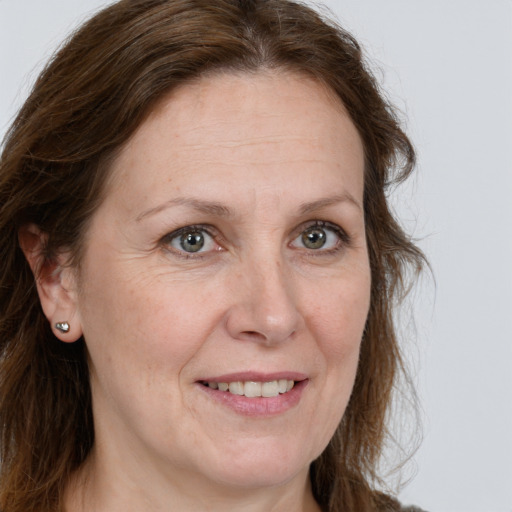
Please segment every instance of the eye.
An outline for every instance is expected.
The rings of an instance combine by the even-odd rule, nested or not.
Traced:
[[[344,243],[348,243],[348,237],[340,227],[329,223],[317,221],[314,224],[307,227],[292,241],[292,246],[315,251],[319,250],[326,251],[332,251],[342,247]]]
[[[301,235],[301,241],[304,246],[310,249],[318,249],[322,248],[325,244],[328,238],[328,234],[325,229],[318,227],[311,227],[304,231]]]
[[[206,228],[198,226],[188,226],[171,233],[164,238],[164,243],[178,253],[196,254],[215,250],[219,247],[215,242],[214,238]]]

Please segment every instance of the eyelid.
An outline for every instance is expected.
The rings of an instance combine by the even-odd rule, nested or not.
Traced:
[[[224,249],[222,245],[222,235],[214,226],[207,224],[191,224],[179,228],[163,236],[160,240],[159,244],[163,246],[166,251],[178,257],[186,259],[199,259],[205,257],[209,254]],[[343,228],[337,224],[329,221],[316,219],[305,222],[298,226],[291,234],[291,245],[308,229],[316,227],[328,230],[334,233],[339,238],[339,242],[335,247],[324,249],[309,249],[306,247],[296,247],[296,249],[301,249],[311,255],[326,255],[338,252],[351,244],[351,238]],[[212,250],[193,252],[189,252],[172,247],[171,242],[185,233],[194,231],[203,232],[211,238],[217,247]]]
[[[160,240],[159,244],[163,246],[166,251],[180,257],[187,259],[194,258],[198,259],[203,257],[210,253],[221,249],[222,247],[219,241],[221,237],[220,233],[214,226],[206,224],[191,224],[179,228],[163,236]],[[198,231],[204,233],[209,236],[218,247],[214,250],[201,251],[195,252],[189,252],[172,247],[171,242],[182,235],[189,232],[193,232]]]
[[[324,255],[336,252],[350,245],[352,240],[351,238],[343,228],[337,224],[329,221],[321,220],[312,220],[302,224],[295,229],[292,234],[292,243],[308,229],[316,227],[332,231],[339,237],[340,243],[335,248],[327,249],[308,249],[304,247],[303,249],[312,254]]]

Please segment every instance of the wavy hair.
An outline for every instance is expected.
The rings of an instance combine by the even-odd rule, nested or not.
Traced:
[[[210,72],[256,72],[263,69],[290,70],[307,75],[327,86],[342,101],[363,141],[365,156],[364,208],[372,279],[371,300],[354,388],[343,419],[329,445],[310,468],[314,495],[324,511],[394,510],[394,501],[373,490],[378,478],[377,465],[387,433],[386,415],[398,375],[403,369],[392,315],[410,277],[420,270],[425,258],[395,220],[387,201],[387,187],[408,178],[416,161],[413,148],[363,59],[361,48],[350,34],[305,5],[287,0],[121,0],[96,14],[70,37],[44,69],[5,137],[0,163],[0,328],[0,507],[3,512],[53,512],[62,510],[62,496],[71,475],[85,460],[95,442],[85,340],[69,345],[57,341],[40,307],[33,275],[18,244],[18,230],[28,223],[35,223],[47,236],[44,257],[51,262],[61,248],[69,249],[78,265],[88,222],[102,200],[111,160],[162,97],[174,88]]]

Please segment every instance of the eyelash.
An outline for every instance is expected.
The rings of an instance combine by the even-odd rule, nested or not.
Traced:
[[[214,241],[218,247],[222,247],[219,243],[220,233],[210,225],[188,225],[165,235],[161,240],[161,245],[165,246],[166,250],[179,257],[185,259],[201,259],[207,256],[211,251],[189,252],[172,247],[171,243],[179,237],[185,234],[195,232],[204,233]],[[313,228],[317,228],[333,232],[339,240],[335,247],[321,250],[302,247],[310,256],[316,257],[334,254],[345,248],[351,244],[351,238],[341,227],[333,223],[326,221],[315,220],[301,225],[294,232],[292,242],[296,240],[308,230]]]
[[[328,256],[336,253],[351,245],[351,237],[338,225],[327,221],[315,220],[300,226],[296,232],[297,236],[293,239],[295,240],[298,238],[309,229],[314,228],[318,228],[331,231],[337,236],[338,242],[334,248],[319,250],[303,248],[307,250],[309,256],[315,257],[320,256]]]
[[[179,237],[185,234],[195,232],[204,233],[219,245],[217,240],[221,238],[219,233],[211,225],[187,225],[164,236],[161,240],[161,244],[164,245],[166,250],[174,255],[184,259],[202,259],[211,251],[199,252],[188,252],[184,250],[180,250],[172,247],[171,243]]]

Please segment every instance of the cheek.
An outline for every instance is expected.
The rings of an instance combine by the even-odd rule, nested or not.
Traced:
[[[217,311],[213,307],[216,301],[208,300],[209,293],[198,294],[196,287],[182,283],[171,283],[160,280],[141,282],[116,279],[112,286],[101,285],[101,295],[89,296],[86,323],[84,333],[90,356],[91,382],[97,406],[95,412],[98,416],[106,416],[105,408],[113,408],[126,421],[138,425],[138,429],[155,428],[172,424],[171,418],[183,414],[183,396],[187,377],[186,368],[201,350],[218,319]],[[139,423],[139,418],[155,415],[155,411],[161,410],[162,404],[167,404],[162,414],[168,419],[156,423],[152,428]]]
[[[342,419],[351,395],[357,371],[361,341],[369,307],[370,287],[369,273],[363,272],[356,278],[356,274],[352,274],[349,278],[333,280],[321,290],[319,289],[309,295],[307,305],[304,309],[308,311],[306,321],[315,341],[320,356],[317,379],[313,379],[314,393],[323,399],[317,403],[316,418],[322,418],[321,423],[317,420],[313,426],[317,443],[313,447],[313,458],[319,455],[325,448]]]
[[[156,368],[165,367],[165,379],[175,377],[181,368],[194,354],[216,321],[217,313],[210,293],[202,287],[200,293],[194,283],[172,282],[163,278],[153,279],[136,279],[136,274],[127,270],[120,275],[106,271],[90,273],[81,299],[80,308],[85,337],[94,367],[98,371],[108,372],[117,370],[126,372],[143,371],[151,378],[157,378]]]
[[[369,271],[353,275],[347,278],[334,279],[308,296],[308,304],[304,309],[308,311],[307,320],[317,333],[317,339],[324,348],[334,355],[342,357],[354,348],[358,349],[361,339],[369,309],[370,295],[370,282]]]
[[[323,291],[311,295],[309,299],[309,309],[310,314],[307,320],[323,358],[325,366],[325,385],[333,411],[343,411],[351,393],[357,370],[361,342],[369,308],[370,294],[370,284],[369,271],[358,274],[353,274],[350,278],[334,281]]]

